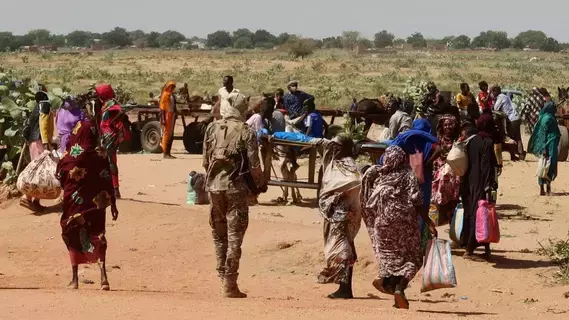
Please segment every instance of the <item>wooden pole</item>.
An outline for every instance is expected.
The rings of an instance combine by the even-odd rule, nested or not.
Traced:
[[[27,141],[23,144],[19,159],[18,164],[16,170],[16,175],[19,175],[21,171],[23,166],[24,158],[26,154],[26,152],[29,152],[28,143]]]

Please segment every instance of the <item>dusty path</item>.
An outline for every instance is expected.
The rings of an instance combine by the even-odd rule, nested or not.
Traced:
[[[262,205],[252,208],[249,230],[246,236],[241,267],[240,286],[250,295],[247,300],[231,301],[220,298],[220,284],[215,275],[213,249],[208,222],[208,207],[184,206],[187,173],[201,167],[200,156],[179,155],[179,160],[164,161],[155,155],[125,155],[119,157],[123,197],[133,199],[119,201],[120,219],[108,224],[108,263],[112,292],[99,292],[97,266],[80,267],[81,286],[79,291],[68,291],[64,289],[70,278],[67,253],[61,239],[57,213],[35,216],[10,202],[0,209],[0,319],[67,319],[79,315],[84,319],[333,319],[455,319],[460,316],[487,319],[568,319],[569,301],[562,296],[569,288],[550,283],[556,268],[545,259],[533,253],[538,247],[537,241],[566,235],[569,228],[569,201],[568,164],[560,163],[560,176],[552,189],[558,196],[538,197],[534,175],[536,162],[507,164],[500,182],[501,192],[498,200],[503,240],[497,245],[491,263],[463,261],[460,250],[454,257],[459,286],[455,289],[434,291],[430,295],[420,294],[420,276],[413,281],[408,293],[411,303],[411,311],[393,310],[390,298],[380,295],[370,284],[377,270],[366,231],[363,227],[356,240],[359,258],[355,271],[355,301],[330,301],[324,296],[335,290],[335,286],[315,284],[316,274],[323,265],[321,221],[317,210],[313,208],[315,193],[311,191],[302,193],[308,200],[305,207],[272,206],[269,201],[279,195],[279,188],[272,188],[260,198]],[[448,226],[438,230],[446,239]],[[84,284],[83,280],[92,280],[95,284]]]

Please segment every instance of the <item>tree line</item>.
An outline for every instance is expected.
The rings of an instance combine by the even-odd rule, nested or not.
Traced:
[[[504,49],[510,48],[521,49],[528,48],[537,49],[548,52],[556,52],[569,48],[569,44],[559,42],[542,31],[536,30],[530,30],[519,33],[516,37],[510,38],[505,31],[484,31],[472,39],[468,35],[450,36],[439,39],[428,39],[419,32],[414,33],[405,38],[396,38],[393,33],[383,30],[376,33],[372,39],[364,38],[359,31],[345,31],[339,36],[317,39],[301,39],[293,34],[283,33],[275,35],[263,29],[253,31],[243,28],[231,32],[220,30],[207,35],[204,40],[197,37],[188,38],[180,32],[170,30],[162,33],[156,32],[147,33],[141,30],[128,31],[120,26],[104,33],[97,33],[79,30],[66,34],[54,34],[45,29],[34,29],[23,35],[15,35],[10,32],[0,32],[0,51],[14,51],[24,46],[36,45],[40,46],[75,47],[88,47],[96,42],[113,47],[124,47],[134,45],[141,48],[180,48],[183,42],[188,42],[190,49],[194,41],[199,41],[209,48],[224,48],[247,49],[258,48],[267,49],[286,44],[296,46],[302,40],[303,46],[311,48],[335,48],[352,49],[359,44],[367,48],[384,48],[404,44],[410,45],[414,48],[426,48],[429,44],[440,45],[446,45],[451,49],[485,48]]]

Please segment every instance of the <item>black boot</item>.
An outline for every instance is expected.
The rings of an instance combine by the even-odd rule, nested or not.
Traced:
[[[328,298],[333,299],[353,299],[352,285],[353,267],[349,267],[347,273],[348,271],[347,278],[347,283],[340,283],[339,289],[335,292],[329,295],[328,294]]]

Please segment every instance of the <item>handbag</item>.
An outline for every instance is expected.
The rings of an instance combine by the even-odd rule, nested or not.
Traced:
[[[425,182],[424,175],[424,164],[423,153],[417,150],[414,154],[410,154],[409,157],[409,163],[413,172],[418,180],[419,184],[423,184]]]
[[[478,203],[478,208],[476,214],[476,230],[475,230],[477,242],[482,243],[498,243],[500,239],[500,234],[498,220],[496,211],[494,205],[485,200],[480,200]]]

